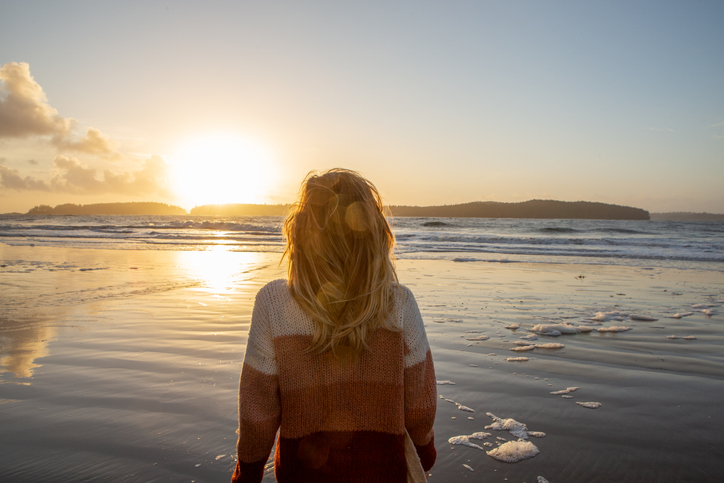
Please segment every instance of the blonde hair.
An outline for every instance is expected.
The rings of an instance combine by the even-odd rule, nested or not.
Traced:
[[[393,233],[386,218],[381,196],[373,184],[354,171],[336,168],[321,174],[309,173],[302,184],[298,201],[292,207],[283,227],[286,244],[284,256],[288,257],[288,280],[293,296],[315,323],[315,330],[309,350],[321,353],[330,350],[336,357],[355,356],[367,348],[367,341],[372,332],[379,327],[396,330],[386,322],[392,307],[393,282],[397,282],[392,252],[395,242]]]

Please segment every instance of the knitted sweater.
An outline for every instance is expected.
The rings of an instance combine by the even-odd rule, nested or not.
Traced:
[[[389,315],[398,331],[379,328],[368,339],[369,349],[352,362],[341,363],[328,353],[318,354],[307,351],[314,331],[313,322],[294,299],[285,280],[276,280],[266,285],[257,294],[240,381],[238,459],[232,482],[260,482],[278,429],[279,433],[275,454],[275,475],[279,482],[401,483],[406,481],[404,434],[407,429],[427,472],[436,460],[433,430],[437,399],[433,361],[419,309],[412,293],[405,286],[396,286],[393,311]]]

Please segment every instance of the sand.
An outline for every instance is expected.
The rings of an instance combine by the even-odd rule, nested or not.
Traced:
[[[414,291],[426,324],[436,366],[439,394],[453,403],[440,399],[435,429],[438,458],[429,481],[534,481],[540,475],[551,481],[717,481],[724,468],[721,401],[724,378],[724,319],[716,310],[724,296],[724,275],[719,271],[632,268],[611,266],[400,260],[398,264],[399,279]],[[207,252],[173,252],[0,246],[0,340],[0,480],[35,479],[51,474],[58,479],[95,479],[227,481],[234,464],[237,384],[255,292],[266,282],[284,275],[276,254],[234,253],[220,249]],[[480,433],[489,422],[487,412],[524,423],[547,437],[535,440],[537,456],[514,463],[499,462],[478,449],[447,443],[451,437]],[[537,325],[576,326],[578,330],[552,338],[542,333],[523,363],[508,363],[509,351]],[[574,386],[581,389],[556,397],[550,392]],[[632,330],[621,332],[585,330],[624,326]],[[620,314],[646,315],[658,322],[638,320]],[[600,402],[594,411],[575,403]],[[612,315],[608,320],[594,321],[598,313]],[[490,338],[467,341],[482,334]],[[274,481],[270,470],[264,481]]]

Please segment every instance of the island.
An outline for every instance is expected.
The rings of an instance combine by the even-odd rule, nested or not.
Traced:
[[[32,215],[187,215],[186,210],[178,206],[170,205],[164,203],[150,202],[128,202],[126,203],[102,203],[82,205],[78,204],[63,204],[52,207],[48,205],[39,205],[29,210],[27,214]]]
[[[638,208],[595,202],[578,201],[570,202],[551,200],[532,200],[523,202],[473,202],[460,204],[433,206],[410,206],[394,205],[389,208],[393,217],[452,217],[505,218],[574,219],[630,220],[647,220],[652,219],[648,211]],[[158,215],[231,216],[285,216],[291,208],[291,204],[220,204],[196,206],[188,212],[181,207],[162,203],[148,202],[132,202],[128,203],[105,203],[81,205],[75,204],[64,204],[53,207],[46,205],[40,205],[31,209],[27,214],[34,215]]]

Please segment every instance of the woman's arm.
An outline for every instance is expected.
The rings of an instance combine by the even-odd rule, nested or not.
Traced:
[[[422,318],[418,307],[413,295],[410,292],[403,306],[403,334],[406,346],[404,378],[405,388],[405,426],[415,446],[424,470],[428,471],[434,464],[436,457],[433,427],[435,417],[437,401],[436,382],[433,361]]]
[[[239,436],[237,444],[238,461],[231,483],[262,482],[264,467],[272,447],[280,423],[281,411],[278,380],[278,370],[271,332],[270,322],[266,308],[257,294],[241,375],[239,389]]]

